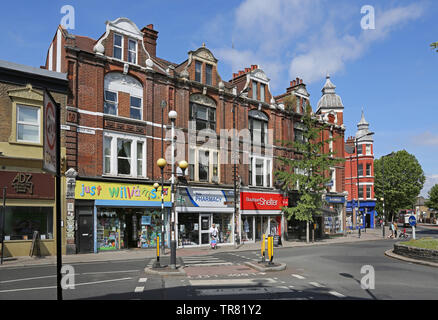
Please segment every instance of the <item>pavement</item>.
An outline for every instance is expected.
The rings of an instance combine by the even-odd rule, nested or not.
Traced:
[[[62,260],[62,264],[69,264],[95,262],[130,260],[139,260],[149,258],[156,257],[156,249],[128,249],[109,252],[90,253],[86,254],[63,255]],[[292,247],[301,247],[325,245],[354,242],[365,241],[382,240],[382,228],[368,229],[366,232],[362,231],[359,239],[357,230],[350,234],[343,236],[337,236],[308,243],[304,241],[283,241],[282,245],[274,248],[274,251]],[[244,243],[240,245],[218,245],[218,249],[214,251],[208,247],[203,247],[177,248],[177,257],[192,256],[210,255],[217,252],[231,252],[261,250],[261,245],[260,241],[255,243]],[[35,257],[23,256],[18,257],[10,257],[4,258],[3,263],[0,268],[9,267],[19,267],[56,264],[56,256]],[[167,248],[162,256],[169,256],[171,251]],[[385,236],[389,235],[390,231],[386,227]]]

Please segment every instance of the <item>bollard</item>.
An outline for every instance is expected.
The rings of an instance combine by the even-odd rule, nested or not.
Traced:
[[[268,251],[269,265],[273,264],[272,263],[273,257],[273,236],[269,235],[271,236],[268,236]]]
[[[266,237],[265,239],[265,234],[263,234],[262,246],[261,247],[262,263],[266,262],[265,261],[265,243]]]
[[[157,236],[157,250],[156,252],[157,256],[157,260],[154,262],[153,267],[154,268],[158,268],[162,267],[160,265],[160,241],[159,243],[160,238],[161,237]]]

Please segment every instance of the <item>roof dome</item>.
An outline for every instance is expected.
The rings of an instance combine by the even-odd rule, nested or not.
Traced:
[[[373,133],[369,131],[369,124],[365,119],[363,110],[362,109],[362,114],[360,122],[357,124],[358,130],[355,135],[356,139],[358,139],[359,142],[372,142],[374,141],[372,135]]]
[[[322,90],[322,96],[321,98],[318,102],[317,109],[325,109],[342,108],[344,107],[341,99],[335,92],[335,90],[336,86],[331,82],[329,73],[328,75],[327,73],[325,85]]]

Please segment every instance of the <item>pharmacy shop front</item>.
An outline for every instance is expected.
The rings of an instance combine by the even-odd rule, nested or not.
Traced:
[[[176,206],[177,231],[178,247],[197,246],[208,246],[210,243],[210,235],[209,230],[214,222],[219,232],[218,243],[225,245],[229,245],[233,244],[234,234],[234,194],[233,190],[209,188],[186,187],[182,187],[177,189],[175,202]]]
[[[267,235],[279,236],[283,239],[283,229],[285,224],[284,217],[281,207],[288,205],[288,199],[279,193],[254,192],[240,191],[240,198],[241,238],[243,242],[255,242],[263,239],[263,234]]]
[[[75,238],[79,253],[95,252],[133,248],[156,248],[158,236],[161,244],[163,237],[163,219],[165,230],[170,230],[168,225],[171,202],[171,188],[164,186],[164,211],[161,210],[161,186],[156,191],[152,185],[119,183],[95,181],[81,181],[77,180],[75,188],[75,206],[77,227]],[[168,246],[168,232],[164,232],[165,245]]]

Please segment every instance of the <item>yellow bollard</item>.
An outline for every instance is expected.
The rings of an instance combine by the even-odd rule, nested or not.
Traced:
[[[265,244],[266,238],[264,233],[263,235],[262,245],[261,248],[262,262],[265,262]]]
[[[268,253],[269,263],[271,263],[272,255],[273,254],[272,249],[272,236],[268,236]]]
[[[157,236],[157,262],[159,262],[160,252],[160,245],[159,247],[160,242],[160,238],[161,237]]]

